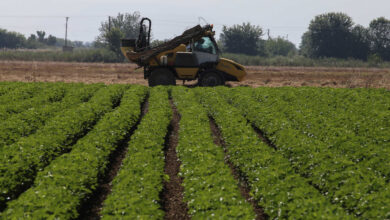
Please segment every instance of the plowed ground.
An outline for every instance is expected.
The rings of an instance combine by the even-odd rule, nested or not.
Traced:
[[[229,82],[228,84],[232,86],[248,86],[255,87],[264,86],[271,87],[292,86],[296,87],[303,86],[330,87],[345,88],[354,88],[358,87],[365,88],[385,88],[390,89],[390,69],[360,68],[336,68],[314,67],[271,67],[247,66],[248,75],[246,80],[242,82]],[[49,62],[31,62],[9,61],[0,61],[0,81],[48,82],[55,82],[59,81],[66,82],[76,82],[95,83],[102,82],[107,84],[120,83],[126,83],[147,85],[147,81],[143,79],[143,70],[138,68],[133,64],[71,63]],[[191,82],[186,82],[186,84],[194,84],[197,82],[193,81]],[[177,84],[183,84],[179,80]]]

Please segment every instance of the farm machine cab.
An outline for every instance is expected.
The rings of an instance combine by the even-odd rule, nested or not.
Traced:
[[[142,18],[140,26],[140,31],[138,39],[122,39],[121,49],[126,58],[144,68],[144,78],[148,80],[149,86],[166,85],[175,85],[177,80],[198,80],[199,85],[204,86],[213,86],[224,85],[226,81],[243,81],[246,75],[245,67],[231,60],[220,58],[220,53],[214,37],[215,33],[212,25],[207,25],[203,27],[199,25],[187,30],[181,35],[169,41],[155,47],[150,47],[151,20],[147,18]]]

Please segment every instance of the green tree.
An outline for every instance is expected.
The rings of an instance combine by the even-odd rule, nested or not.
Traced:
[[[353,57],[359,59],[366,60],[370,52],[370,44],[369,33],[368,29],[360,25],[356,25],[352,30],[352,39],[350,43],[352,45],[351,48],[351,57]]]
[[[14,32],[8,32],[8,31],[4,29],[0,29],[0,48],[12,48],[10,49],[21,48],[25,44],[26,38],[21,34]]]
[[[74,41],[73,40],[72,45],[74,45],[74,47],[81,48],[81,47],[85,47],[83,42],[81,41]]]
[[[116,17],[112,17],[109,19],[101,23],[101,27],[99,28],[100,34],[97,39],[94,45],[98,47],[107,47],[111,50],[115,52],[116,54],[121,55],[120,48],[120,38],[132,38],[134,39],[138,37],[139,31],[139,25],[141,16],[139,12],[135,12],[133,13],[127,13],[123,14],[119,13]]]
[[[372,51],[374,54],[378,54],[383,60],[390,60],[390,20],[387,19],[383,17],[378,18],[372,21],[371,22],[369,26],[369,31],[371,42],[371,47]]]
[[[265,41],[265,49],[268,56],[285,56],[292,55],[297,53],[297,49],[293,43],[287,40],[280,37],[276,38],[272,38],[268,40]]]
[[[37,32],[38,40],[39,42],[44,43],[45,41],[45,35],[46,35],[45,31],[37,31],[36,34]]]
[[[30,41],[36,41],[37,39],[36,35],[35,34],[31,34],[29,38],[27,39]]]
[[[57,40],[57,38],[51,35],[50,34],[46,40],[47,45],[52,46],[54,46],[56,44]]]
[[[112,28],[111,31],[107,32],[106,36],[105,36],[107,40],[109,49],[119,55],[120,53],[121,55],[120,42],[120,38],[121,40],[124,36],[124,33],[118,28]]]
[[[231,27],[224,26],[221,34],[220,39],[223,45],[224,52],[233,53],[238,53],[250,55],[258,55],[261,44],[261,37],[263,34],[263,30],[258,26],[252,25],[248,22],[241,25],[234,25]]]
[[[318,15],[312,20],[309,26],[309,30],[303,35],[302,40],[301,49],[304,54],[310,57],[328,57],[347,58],[351,56],[351,48],[352,46],[350,42],[353,38],[352,30],[354,24],[351,17],[343,13],[328,13],[326,14]]]
[[[301,38],[301,42],[300,46],[299,51],[300,54],[305,56],[308,57],[313,57],[314,51],[314,50],[310,36],[310,35],[309,31],[308,31],[304,33]]]

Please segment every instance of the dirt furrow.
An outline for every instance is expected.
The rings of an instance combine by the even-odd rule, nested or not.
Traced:
[[[276,150],[277,150],[277,148],[265,135],[263,131],[262,131],[258,128],[252,124],[252,127],[257,134],[260,139],[270,147]],[[250,123],[249,120],[248,123]]]
[[[80,214],[78,219],[84,219],[91,220],[100,219],[100,212],[103,206],[104,201],[111,192],[112,187],[111,183],[118,173],[122,164],[123,159],[126,157],[128,147],[128,143],[132,135],[137,128],[143,117],[148,111],[149,104],[146,98],[144,103],[141,106],[141,115],[138,121],[128,134],[125,139],[118,144],[118,148],[112,153],[109,160],[109,164],[106,172],[103,176],[99,178],[99,184],[94,193],[88,200],[84,202],[80,209]]]
[[[277,147],[267,138],[263,131],[258,128],[254,125],[252,123],[252,127],[253,129],[256,133],[259,139],[260,139],[266,144],[270,147],[278,151]],[[308,184],[315,188],[317,190],[321,193],[321,189],[317,186],[313,184],[311,183],[313,182],[308,181]],[[298,171],[295,170],[295,173],[299,175],[304,178],[306,178],[307,177],[300,175]],[[248,123],[250,123],[249,120]]]
[[[220,130],[216,124],[214,119],[211,117],[209,117],[211,131],[212,131],[214,142],[217,145],[222,147],[224,151],[225,155],[225,162],[230,168],[234,177],[239,184],[238,186],[240,190],[242,196],[251,204],[256,215],[256,219],[259,220],[267,219],[267,217],[263,210],[258,204],[258,203],[255,199],[250,196],[250,187],[247,182],[244,175],[238,170],[230,160],[229,152],[223,139]]]
[[[164,171],[169,177],[169,181],[164,183],[164,188],[161,197],[162,205],[165,212],[165,219],[178,219],[182,220],[189,219],[188,210],[187,204],[183,202],[183,195],[184,189],[182,185],[182,178],[178,176],[180,168],[180,162],[177,155],[176,150],[178,143],[178,137],[180,116],[177,109],[174,105],[172,100],[169,100],[173,111],[173,115],[172,119],[166,139],[164,153],[165,151],[165,166]]]

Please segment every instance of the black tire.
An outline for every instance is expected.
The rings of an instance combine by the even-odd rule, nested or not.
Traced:
[[[225,85],[225,80],[222,74],[219,73],[215,71],[207,71],[203,73],[202,73],[200,78],[199,79],[199,85],[205,87],[211,87]]]
[[[161,85],[176,85],[176,80],[174,74],[168,69],[164,68],[160,68],[152,71],[151,74],[148,79],[148,83],[150,87]]]

